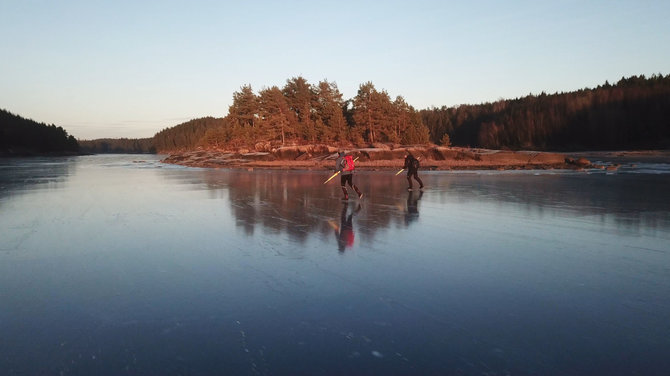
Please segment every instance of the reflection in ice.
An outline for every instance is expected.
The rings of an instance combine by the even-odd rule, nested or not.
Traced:
[[[670,176],[658,165],[651,174],[630,165],[617,171],[445,172],[421,172],[427,190],[407,192],[405,179],[384,171],[360,172],[355,181],[366,196],[342,202],[338,182],[322,185],[330,171],[208,170],[162,165],[156,156],[89,156],[80,158],[0,160],[0,308],[0,368],[11,374],[258,374],[663,374],[670,366],[666,356],[670,307],[670,203],[665,196]]]

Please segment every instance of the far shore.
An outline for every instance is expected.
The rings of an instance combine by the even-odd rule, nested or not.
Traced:
[[[591,153],[581,152],[570,153],[497,150],[473,148],[429,146],[410,146],[404,147],[344,148],[345,153],[358,157],[356,168],[363,170],[399,169],[403,167],[404,157],[408,151],[421,160],[421,170],[518,170],[541,169],[618,169],[618,164],[595,165],[586,157],[601,155],[606,157],[639,156],[654,156],[665,159],[670,158],[670,151],[629,151],[595,152]],[[332,170],[339,148],[322,145],[305,145],[279,148],[267,151],[252,151],[246,150],[232,151],[201,149],[172,153],[162,162],[192,167],[211,168],[248,168],[320,170]]]

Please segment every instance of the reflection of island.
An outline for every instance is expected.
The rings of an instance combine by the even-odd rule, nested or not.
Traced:
[[[667,214],[670,210],[670,202],[665,198],[669,175],[634,174],[610,176],[603,173],[590,175],[575,173],[537,176],[529,173],[489,173],[483,174],[438,173],[430,175],[432,189],[426,195],[435,208],[454,203],[477,206],[490,201],[502,208],[509,206],[533,216],[598,216],[604,221],[612,221],[619,228],[626,231],[639,231],[643,228],[670,228]],[[190,184],[205,184],[212,198],[227,198],[236,226],[250,236],[269,234],[285,234],[293,241],[301,245],[315,236],[333,240],[332,218],[335,212],[335,224],[342,208],[340,185],[323,185],[330,172],[224,169],[219,170],[203,170],[199,180],[192,171],[187,171]],[[373,242],[378,232],[396,225],[403,227],[418,222],[419,204],[423,193],[413,191],[408,196],[404,179],[397,178],[392,174],[363,171],[357,177],[366,193],[362,210],[356,216],[356,235],[361,242]]]
[[[417,191],[409,191],[406,204],[405,223],[406,227],[411,223],[417,220],[419,216],[418,205],[418,201],[423,197],[423,191],[415,192]]]
[[[229,171],[211,171],[212,177],[217,176],[218,183],[227,188],[228,196],[237,225],[242,228],[249,235],[253,235],[260,225],[264,232],[278,233],[285,232],[295,241],[303,242],[312,234],[328,224],[321,219],[339,207],[340,201],[336,199],[327,199],[324,195],[330,191],[322,185],[321,175],[307,172],[279,173],[272,171],[249,171],[233,170]]]
[[[342,207],[340,221],[340,226],[334,226],[334,230],[338,245],[338,249],[341,253],[348,247],[353,246],[354,242],[353,216],[359,212],[361,208],[360,202],[356,208],[351,211],[348,210],[349,206],[349,203],[344,203]]]
[[[296,171],[224,169],[216,170],[202,170],[202,177],[211,198],[226,198],[230,203],[231,212],[237,227],[249,236],[263,236],[263,234],[286,234],[292,241],[302,244],[317,235],[332,239],[334,225],[338,225],[342,206],[340,185],[335,183],[324,185],[323,181],[330,175],[331,171]],[[355,215],[363,225],[356,228],[356,234],[362,241],[373,241],[378,231],[403,222],[403,211],[386,210],[390,207],[397,207],[400,200],[404,207],[406,182],[391,175],[381,179],[376,175],[361,173],[357,177],[366,187],[364,191],[375,192],[374,196],[364,196],[362,209]],[[350,205],[358,204],[358,199],[348,201]],[[357,206],[351,206],[348,210],[356,210]]]

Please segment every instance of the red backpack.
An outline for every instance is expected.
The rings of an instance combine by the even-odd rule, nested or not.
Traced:
[[[344,166],[343,171],[353,171],[354,169],[354,161],[352,156],[350,155],[346,155],[344,158]]]

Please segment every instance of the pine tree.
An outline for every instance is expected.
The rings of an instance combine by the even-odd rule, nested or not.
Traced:
[[[353,100],[353,118],[356,127],[364,131],[370,144],[375,142],[375,132],[376,128],[373,113],[374,109],[373,100],[373,96],[376,90],[371,82],[369,82],[360,85],[357,95]]]
[[[325,80],[318,83],[318,87],[315,92],[314,115],[316,122],[315,124],[318,132],[318,137],[321,142],[330,142],[336,140],[340,142],[346,141],[347,137],[347,126],[343,111],[344,102],[336,84]]]
[[[312,105],[315,95],[311,86],[304,77],[299,76],[287,80],[286,84],[282,90],[290,109],[295,112],[295,118],[296,124],[292,126],[299,134],[301,138],[312,142],[316,141],[316,132],[314,128],[314,122],[311,116],[312,110]]]
[[[357,95],[353,101],[353,118],[357,127],[364,129],[367,141],[372,144],[376,142],[384,142],[393,139],[394,127],[394,117],[396,112],[388,94],[386,91],[377,91],[371,81],[360,85]]]
[[[250,85],[243,85],[239,92],[233,92],[233,103],[229,108],[229,115],[230,119],[236,122],[243,127],[249,126],[250,127],[254,127],[258,116],[259,105],[257,96],[254,94]]]
[[[263,132],[260,136],[261,140],[272,139],[279,139],[284,146],[287,137],[293,137],[293,132],[290,126],[293,122],[293,114],[290,109],[286,99],[281,91],[276,85],[270,88],[263,90],[259,93],[259,108],[260,120],[259,124],[262,124]]]

